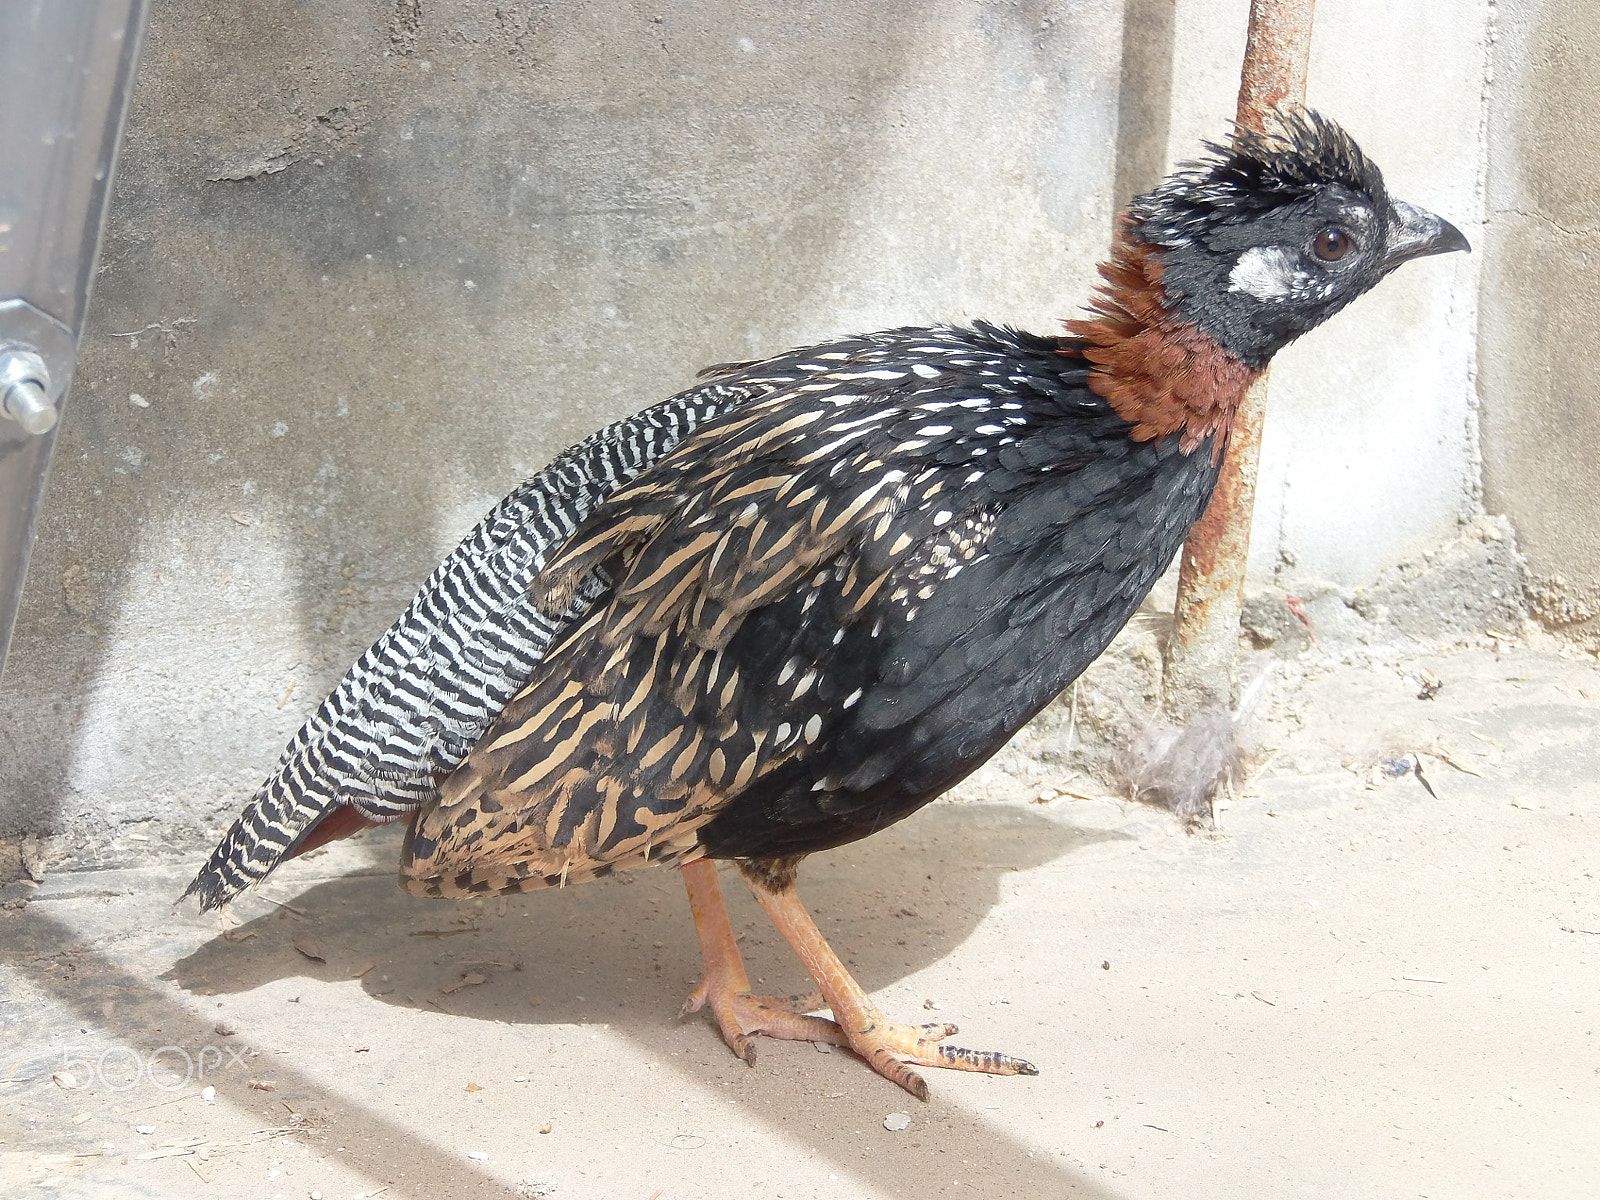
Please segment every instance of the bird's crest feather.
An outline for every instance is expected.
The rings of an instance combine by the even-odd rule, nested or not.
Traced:
[[[1236,124],[1230,143],[1206,142],[1203,156],[1182,165],[1156,189],[1134,199],[1127,211],[1141,241],[1168,246],[1183,243],[1204,227],[1244,220],[1269,209],[1308,197],[1321,187],[1342,186],[1380,201],[1386,196],[1381,172],[1340,125],[1308,108],[1290,107],[1272,110],[1263,132]]]

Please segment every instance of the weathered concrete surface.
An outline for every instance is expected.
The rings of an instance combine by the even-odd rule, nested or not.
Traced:
[[[1545,0],[1497,8],[1494,102],[1490,110],[1487,196],[1489,212],[1479,342],[1485,501],[1512,518],[1534,577],[1532,595],[1536,614],[1549,624],[1592,635],[1600,628],[1600,489],[1596,488],[1595,460],[1600,450],[1600,360],[1592,350],[1600,338],[1600,164],[1593,148],[1600,139],[1600,30],[1592,6],[1580,0]]]
[[[1139,0],[1125,39],[1120,0],[779,7],[711,1],[663,6],[436,3],[166,3],[156,4],[91,321],[0,702],[0,837],[39,833],[56,861],[114,864],[157,853],[195,856],[251,793],[296,725],[471,522],[516,481],[587,430],[689,383],[696,368],[864,328],[979,316],[1047,330],[1088,297],[1118,197],[1225,130],[1245,24],[1241,0],[1186,0],[1170,13]],[[1450,537],[1471,499],[1469,333],[1477,258],[1413,265],[1283,361],[1256,562],[1350,588]],[[1382,163],[1398,193],[1473,226],[1480,6],[1465,1],[1396,13],[1356,0],[1320,4],[1310,97],[1347,124]]]
[[[703,1016],[673,1019],[697,969],[692,926],[678,881],[665,871],[478,905],[418,900],[395,887],[393,833],[301,859],[239,903],[235,925],[169,907],[186,876],[176,867],[57,875],[0,916],[0,1190],[10,1197],[327,1196],[446,1200],[496,1196],[710,1200],[737,1197],[1077,1197],[1092,1200],[1425,1196],[1432,1200],[1587,1200],[1600,1192],[1597,1016],[1600,1012],[1600,824],[1593,801],[1600,677],[1592,657],[1513,646],[1339,666],[1308,655],[1262,704],[1265,774],[1221,812],[1219,833],[1186,837],[1168,816],[1107,798],[936,805],[873,839],[810,860],[800,882],[830,937],[891,1016],[957,1022],[963,1043],[1028,1055],[1042,1070],[1030,1080],[930,1072],[933,1101],[920,1105],[846,1055],[762,1040],[755,1070],[731,1056]],[[805,978],[748,896],[727,882],[753,975],[778,992],[802,989]],[[1424,670],[1443,683],[1433,700],[1416,698]],[[1434,796],[1406,769],[1418,759]]]
[[[1459,640],[1518,633],[1526,620],[1524,568],[1505,519],[1478,518],[1456,539],[1385,570],[1367,587],[1352,590],[1327,581],[1298,580],[1293,594],[1278,588],[1265,588],[1248,596],[1241,625],[1257,648],[1272,647],[1281,655],[1303,651],[1314,637],[1333,647],[1435,640],[1443,636]]]

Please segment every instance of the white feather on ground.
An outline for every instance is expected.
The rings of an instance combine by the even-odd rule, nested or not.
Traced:
[[[1271,667],[1263,669],[1246,688],[1237,710],[1231,711],[1217,698],[1203,705],[1185,725],[1178,726],[1158,717],[1151,719],[1113,759],[1113,770],[1132,798],[1166,808],[1191,824],[1212,819],[1215,798],[1225,787],[1230,789],[1241,779],[1246,753],[1241,735],[1242,724],[1259,697]]]

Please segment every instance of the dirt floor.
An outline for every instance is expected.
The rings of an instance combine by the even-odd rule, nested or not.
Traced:
[[[410,898],[393,885],[394,835],[368,837],[291,864],[221,921],[173,903],[196,863],[52,876],[6,888],[0,927],[0,1191],[9,1197],[553,1197],[557,1200],[933,1196],[1586,1198],[1600,1195],[1600,810],[1600,675],[1594,656],[1542,642],[1490,638],[1441,654],[1305,653],[1273,668],[1252,724],[1263,763],[1205,832],[1186,833],[1168,813],[1104,795],[1104,785],[1018,751],[974,787],[867,841],[809,861],[801,891],[863,983],[892,1016],[959,1023],[959,1043],[1024,1055],[1041,1068],[1037,1079],[932,1074],[933,1100],[919,1104],[843,1053],[763,1041],[755,1070],[733,1058],[703,1016],[676,1019],[698,961],[680,884],[667,871],[515,899],[458,905]],[[801,991],[807,981],[735,880],[725,881],[753,974],[773,991]]]

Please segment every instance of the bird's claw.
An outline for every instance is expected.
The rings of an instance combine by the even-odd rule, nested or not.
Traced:
[[[706,1002],[708,993],[707,980],[703,976],[700,981],[685,999],[680,1009],[678,1016],[680,1020],[689,1015],[700,1010]]]

